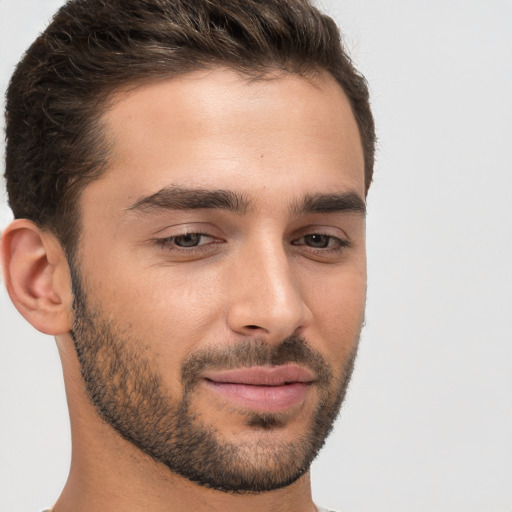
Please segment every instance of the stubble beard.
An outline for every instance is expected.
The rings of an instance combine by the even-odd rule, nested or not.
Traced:
[[[167,393],[160,374],[155,370],[155,364],[137,348],[144,345],[143,340],[136,339],[125,329],[100,314],[101,308],[92,306],[86,298],[77,273],[72,271],[74,290],[74,323],[71,333],[88,397],[102,419],[117,431],[121,436],[158,462],[162,463],[172,471],[202,486],[229,493],[256,493],[269,491],[290,485],[306,473],[331,431],[345,395],[352,372],[357,350],[357,339],[347,358],[340,377],[335,378],[331,366],[320,353],[312,349],[302,337],[292,336],[277,344],[269,344],[256,340],[242,340],[233,346],[208,349],[194,352],[181,365],[182,396],[179,401],[173,400]],[[228,441],[216,427],[203,421],[193,402],[200,374],[208,369],[225,369],[254,366],[277,365],[288,363],[301,364],[314,371],[316,378],[317,406],[302,437],[289,442],[280,441],[271,432],[285,428],[289,419],[286,414],[272,413],[242,412],[246,427],[262,432],[257,443],[245,440]]]

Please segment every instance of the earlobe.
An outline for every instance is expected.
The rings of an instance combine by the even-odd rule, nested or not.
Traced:
[[[56,335],[68,332],[71,327],[71,318],[72,294],[68,263],[61,245],[53,234],[43,231],[31,221],[24,219],[17,219],[6,228],[2,236],[1,252],[4,280],[13,304],[29,323],[45,334]]]

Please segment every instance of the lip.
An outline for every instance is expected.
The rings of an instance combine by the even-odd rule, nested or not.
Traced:
[[[203,381],[207,388],[228,401],[246,408],[261,412],[279,412],[298,405],[304,400],[315,378],[314,374],[309,370],[296,365],[282,365],[274,367],[259,366],[214,372],[208,372],[203,375]]]

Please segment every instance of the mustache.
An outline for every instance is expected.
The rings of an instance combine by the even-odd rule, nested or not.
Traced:
[[[202,374],[207,371],[216,370],[226,370],[257,366],[276,366],[293,363],[306,367],[314,373],[317,385],[324,387],[329,385],[333,377],[332,368],[323,355],[309,346],[305,338],[298,336],[289,336],[277,344],[265,342],[261,340],[249,339],[240,340],[236,344],[225,346],[212,346],[192,353],[183,361],[181,369],[181,380],[185,389],[189,389],[199,382]]]

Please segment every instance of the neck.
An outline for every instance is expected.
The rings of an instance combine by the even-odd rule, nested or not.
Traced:
[[[108,512],[114,510],[123,510],[123,512],[179,512],[193,510],[197,512],[223,512],[230,510],[249,512],[311,512],[316,511],[311,498],[309,475],[304,476],[293,484],[285,488],[264,493],[239,495],[230,494],[201,487],[167,471],[168,475],[156,472],[151,467],[147,472],[140,465],[136,474],[117,467],[110,471],[95,471],[93,465],[85,468],[73,462],[72,469],[63,491],[52,512]]]

